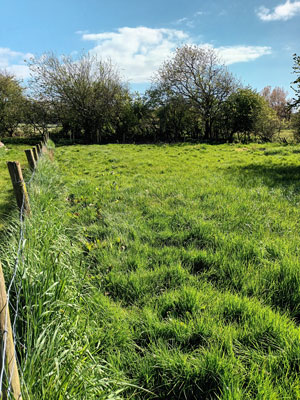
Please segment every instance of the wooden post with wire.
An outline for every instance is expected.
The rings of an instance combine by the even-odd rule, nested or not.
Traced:
[[[5,366],[2,366],[3,354],[0,361],[1,369],[5,368],[7,372],[8,380],[3,386],[2,393],[0,393],[2,399],[12,398],[8,394],[12,394],[15,400],[20,400],[22,399],[18,369],[12,332],[9,310],[9,306],[7,301],[7,297],[4,277],[1,264],[0,262],[0,327],[2,339],[2,342],[6,344],[4,351],[5,351]]]
[[[29,199],[25,182],[24,181],[20,164],[19,162],[7,162],[7,164],[11,179],[18,206],[21,212],[23,207],[24,207],[24,211],[26,215],[30,215],[30,208]]]
[[[36,162],[34,157],[32,149],[29,149],[25,150],[25,152],[28,162],[29,165],[31,170],[33,171],[34,170],[36,166]]]

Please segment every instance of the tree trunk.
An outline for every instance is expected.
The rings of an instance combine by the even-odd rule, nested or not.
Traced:
[[[209,118],[206,118],[205,120],[205,124],[204,139],[209,141],[211,138],[211,126]]]

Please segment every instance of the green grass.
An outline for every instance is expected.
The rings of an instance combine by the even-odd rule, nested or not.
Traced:
[[[2,231],[6,223],[8,215],[14,204],[14,199],[11,181],[9,175],[6,163],[8,161],[20,161],[22,168],[27,168],[27,163],[25,154],[24,150],[28,148],[28,145],[20,144],[16,143],[14,144],[9,144],[4,148],[0,148],[0,232]]]
[[[26,384],[31,398],[48,399],[96,399],[120,396],[124,399],[300,399],[300,329],[300,264],[299,259],[300,147],[272,145],[187,145],[141,145],[73,146],[57,148],[55,152],[57,167],[45,160],[41,163],[30,191],[33,215],[26,223],[26,241],[24,261],[20,274],[23,284],[22,319],[17,328],[20,338],[26,338],[28,358],[23,348],[19,349]],[[9,241],[9,249],[3,251],[2,262],[10,271],[14,245]]]

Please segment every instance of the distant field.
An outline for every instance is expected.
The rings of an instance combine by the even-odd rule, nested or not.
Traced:
[[[4,148],[0,148],[0,232],[3,227],[4,222],[11,207],[14,201],[12,186],[10,179],[9,174],[6,163],[8,161],[19,161],[22,167],[27,167],[27,163],[26,158],[24,151],[26,149],[30,146],[27,145],[9,144]]]
[[[56,150],[56,157],[67,184],[66,210],[71,228],[80,236],[78,245],[81,249],[80,265],[86,269],[85,283],[94,288],[92,296],[85,296],[86,317],[90,322],[91,352],[111,364],[117,378],[142,388],[149,392],[129,388],[124,398],[183,399],[300,399],[299,373],[300,269],[300,147],[271,145],[222,145],[218,146],[198,145],[109,145],[105,146],[79,146],[61,147]]]
[[[288,143],[292,143],[295,142],[294,131],[293,129],[282,129],[278,135],[277,136],[278,139],[280,140],[285,139]]]

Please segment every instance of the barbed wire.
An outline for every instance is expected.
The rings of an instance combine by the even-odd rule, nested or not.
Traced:
[[[16,353],[17,343],[17,334],[16,330],[17,326],[17,322],[19,315],[19,308],[22,286],[21,280],[17,286],[16,279],[20,263],[24,262],[23,253],[26,241],[25,236],[25,223],[24,219],[25,215],[25,196],[23,193],[22,205],[20,210],[19,221],[20,228],[19,229],[19,238],[17,252],[14,263],[12,275],[7,291],[7,296],[5,310],[5,326],[3,331],[2,344],[2,362],[0,374],[0,399],[3,395],[3,387],[4,377],[8,382],[7,392],[6,394],[8,399],[11,398],[12,393],[11,388],[14,371],[15,363],[20,364]],[[6,353],[8,330],[8,324],[9,306],[14,312],[14,317],[12,325],[12,334],[14,346],[14,357],[11,366],[7,367],[11,370],[9,374],[5,367],[6,357]],[[35,175],[36,169],[35,167],[29,180],[23,182],[28,186],[30,185]],[[11,293],[14,288],[15,292],[15,307],[10,301]],[[23,384],[24,382],[23,375],[23,371],[19,369]],[[27,355],[26,346],[22,345],[25,350],[25,360],[27,360]],[[21,392],[18,398],[22,397]]]

